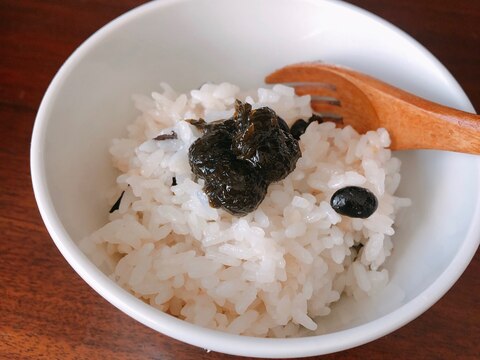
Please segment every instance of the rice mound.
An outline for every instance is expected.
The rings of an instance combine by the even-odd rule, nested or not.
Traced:
[[[257,210],[241,218],[234,217],[223,210],[211,208],[203,191],[203,180],[195,180],[188,162],[188,147],[201,135],[198,130],[183,120],[203,118],[208,122],[232,116],[235,98],[248,102],[255,108],[269,106],[290,125],[299,118],[311,117],[310,96],[296,96],[292,88],[281,85],[248,93],[231,84],[206,84],[188,94],[179,94],[166,84],[161,84],[162,92],[150,96],[134,96],[135,105],[142,113],[128,129],[128,137],[114,140],[110,150],[115,167],[120,170],[115,190],[110,199],[112,205],[124,190],[120,208],[109,215],[109,223],[81,241],[80,246],[93,262],[121,286],[152,306],[194,324],[238,334],[265,337],[289,337],[316,330],[321,317],[331,313],[331,305],[344,296],[360,299],[372,295],[388,283],[388,272],[381,266],[391,253],[394,217],[399,208],[409,205],[409,200],[393,196],[400,182],[400,160],[391,156],[389,136],[385,128],[359,135],[352,127],[336,128],[333,123],[311,124],[300,140],[302,155],[292,173],[282,181],[270,185],[266,197]],[[355,219],[339,215],[329,205],[330,198],[337,189],[351,185],[362,186],[372,191],[378,197],[378,209],[369,219]],[[154,137],[173,132],[177,133],[177,139],[158,141]]]

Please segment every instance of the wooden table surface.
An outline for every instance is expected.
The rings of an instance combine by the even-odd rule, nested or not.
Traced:
[[[54,74],[72,51],[97,29],[119,15],[143,2],[138,0],[0,0],[0,248],[0,359],[227,359],[232,357],[202,350],[166,337],[136,322],[112,306],[89,287],[65,261],[53,243],[39,215],[32,191],[29,168],[29,149],[32,126],[41,99]],[[378,340],[351,350],[322,357],[326,359],[480,359],[480,257],[478,252],[457,284],[431,309],[414,321],[395,332]],[[350,1],[385,18],[409,33],[423,44],[447,66],[467,93],[476,108],[480,110],[480,0],[354,0]]]

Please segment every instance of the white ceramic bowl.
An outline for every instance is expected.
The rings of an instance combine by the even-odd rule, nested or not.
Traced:
[[[182,91],[193,88],[206,81],[230,81],[248,89],[261,85],[266,74],[279,67],[294,62],[319,59],[352,67],[438,102],[469,111],[473,109],[463,91],[444,67],[428,52],[411,38],[379,18],[357,8],[338,1],[282,0],[165,0],[144,5],[118,18],[93,35],[65,63],[52,82],[41,104],[34,127],[31,151],[32,176],[35,194],[43,219],[55,243],[70,264],[90,286],[119,309],[151,328],[185,342],[213,350],[237,355],[271,357],[294,357],[323,354],[357,346],[389,333],[420,315],[442,296],[460,276],[473,256],[480,240],[479,183],[480,157],[433,151],[417,151],[398,154],[403,160],[403,179],[399,194],[413,199],[413,206],[398,220],[398,230],[394,238],[395,251],[387,265],[393,281],[406,293],[402,302],[386,294],[382,300],[385,306],[370,312],[366,320],[350,324],[339,331],[320,336],[290,339],[262,339],[231,335],[197,327],[167,315],[147,305],[120,288],[94,266],[77,247],[77,241],[105,223],[108,207],[102,195],[114,182],[115,175],[107,151],[112,138],[118,137],[136,114],[130,97],[132,93],[147,93],[157,88],[160,81],[166,81]]]

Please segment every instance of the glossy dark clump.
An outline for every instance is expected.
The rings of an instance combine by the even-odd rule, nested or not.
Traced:
[[[237,100],[235,106],[235,115],[230,119],[208,123],[202,120],[190,120],[189,122],[201,130],[204,134],[192,144],[189,150],[189,161],[192,171],[196,176],[205,180],[204,190],[209,198],[210,205],[217,208],[221,207],[236,216],[243,216],[256,209],[265,197],[269,183],[281,180],[294,170],[297,161],[301,154],[298,142],[290,133],[287,124],[276,115],[274,111],[266,107],[253,110],[249,104],[244,104]]]
[[[370,217],[376,210],[378,206],[378,201],[375,195],[367,189],[355,186],[350,186],[339,189],[335,192],[331,198],[330,203],[333,209],[339,214],[354,218],[362,218],[364,219]]]
[[[284,121],[279,119],[274,111],[267,107],[251,111],[250,104],[246,104],[239,108],[243,111],[238,118],[237,122],[240,130],[233,138],[232,150],[238,159],[247,161],[258,170],[266,181],[273,182],[281,180],[294,170],[297,161],[301,154],[298,142],[290,133],[288,127]]]
[[[300,136],[304,134],[308,126],[313,122],[323,123],[323,118],[317,115],[313,115],[306,121],[302,119],[297,120],[290,128],[290,132],[295,139],[298,140],[300,139]]]

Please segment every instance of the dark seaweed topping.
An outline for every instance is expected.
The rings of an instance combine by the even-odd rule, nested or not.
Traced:
[[[197,119],[199,120],[193,119],[187,119],[189,120],[184,120],[194,126],[200,130],[205,131],[207,127],[208,123],[206,123],[204,119]]]
[[[337,213],[354,218],[362,218],[364,219],[369,217],[374,213],[378,206],[378,201],[375,195],[367,189],[355,186],[348,186],[336,191],[331,198],[330,203],[332,207]]]
[[[290,132],[290,130],[287,123],[281,118],[277,116],[278,123],[280,128],[284,131],[286,132]]]
[[[214,176],[209,177],[204,188],[205,193],[208,195],[210,205],[215,208],[221,207],[233,215],[239,216],[243,216],[255,210],[260,204],[266,195],[268,185],[257,172],[252,169],[251,165],[244,161],[234,160],[228,167],[218,166],[218,173]]]
[[[153,140],[161,141],[164,140],[176,139],[178,138],[176,132],[173,131],[169,134],[161,134],[154,138]]]
[[[186,121],[200,130],[205,134],[211,131],[216,131],[220,129],[227,131],[235,132],[236,128],[235,122],[233,119],[223,120],[214,121],[209,123],[205,122],[205,120],[201,119],[197,120],[193,119],[186,120]]]
[[[306,121],[302,119],[297,120],[292,126],[290,130],[290,132],[295,139],[298,140],[300,139],[300,136],[304,134],[307,128],[312,122],[316,122],[321,123],[323,122],[323,118],[317,115],[313,115],[307,120],[309,121]]]
[[[122,191],[121,195],[119,197],[113,205],[109,211],[109,213],[113,213],[113,212],[118,210],[120,206],[122,198],[123,198],[125,191]]]
[[[276,115],[274,111],[266,107],[253,110],[250,104],[244,103],[237,100],[235,104],[235,113],[231,119],[206,123],[203,119],[188,121],[202,131],[204,135],[193,143],[189,150],[189,160],[192,171],[196,176],[205,180],[204,190],[208,196],[212,207],[221,207],[236,216],[243,216],[256,209],[265,197],[269,183],[281,180],[294,170],[297,161],[301,154],[298,142],[291,134],[286,123]]]
[[[176,177],[172,177],[172,185],[170,186],[176,186],[177,184]]]
[[[238,111],[241,115],[238,120],[239,126],[242,131],[234,136],[232,146],[233,152],[238,159],[245,160],[252,164],[257,170],[261,172],[264,179],[268,182],[275,182],[281,180],[294,170],[297,161],[301,154],[298,142],[289,132],[282,129],[284,121],[280,122],[274,111],[267,107],[251,110],[249,103],[242,106],[241,102],[237,107]]]

